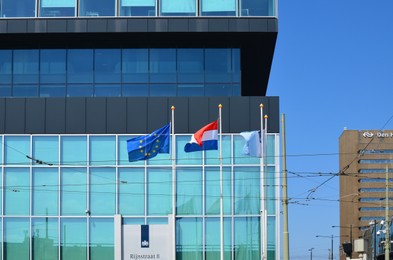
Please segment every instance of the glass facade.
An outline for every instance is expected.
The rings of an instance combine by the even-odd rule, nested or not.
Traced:
[[[240,49],[204,49],[199,49],[41,49],[19,50],[0,50],[0,96],[29,97],[108,97],[131,96],[241,96],[241,90]]]
[[[130,17],[147,16],[151,17],[158,16],[276,16],[276,10],[277,0],[179,0],[102,0],[98,2],[93,0],[0,0],[0,12],[1,18],[24,17],[43,17],[47,18],[54,17],[103,17],[126,16]]]
[[[7,260],[54,259],[71,260],[80,259],[114,260],[114,214],[122,214],[124,224],[157,224],[168,223],[168,214],[176,213],[176,253],[178,259],[218,259],[220,246],[219,169],[218,151],[183,153],[183,146],[190,139],[190,135],[176,135],[176,191],[172,190],[172,163],[169,154],[161,154],[147,161],[128,162],[126,142],[132,135],[0,135],[2,145],[0,150],[1,170],[1,205],[0,258]],[[261,220],[260,211],[261,193],[266,195],[268,239],[268,260],[274,260],[278,249],[279,211],[279,175],[278,134],[269,134],[267,145],[267,172],[261,174],[260,159],[242,155],[243,139],[239,134],[224,134],[223,139],[223,163],[224,243],[225,259],[261,259]],[[173,210],[172,197],[176,192],[176,204]],[[265,183],[261,187],[261,175]]]

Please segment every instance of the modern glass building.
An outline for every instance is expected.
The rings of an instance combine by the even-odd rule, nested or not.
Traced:
[[[0,0],[0,212],[0,259],[119,260],[136,258],[132,254],[116,253],[131,241],[117,241],[117,219],[124,225],[150,227],[169,224],[174,219],[174,259],[220,260],[220,247],[224,246],[224,259],[280,259],[280,172],[279,149],[279,98],[265,96],[278,32],[277,0],[108,0],[102,1],[80,0]],[[170,154],[161,154],[147,161],[128,162],[126,140],[132,137],[150,133],[171,121],[171,106],[175,107],[174,136],[176,159],[173,163]],[[195,131],[218,118],[218,104],[222,104],[222,166],[217,151],[185,153],[183,148]],[[268,114],[266,156],[263,160],[242,155],[244,140],[238,133],[261,128],[260,103],[264,105],[263,114]],[[223,211],[220,210],[220,180],[223,185]],[[152,231],[149,236],[160,236]]]

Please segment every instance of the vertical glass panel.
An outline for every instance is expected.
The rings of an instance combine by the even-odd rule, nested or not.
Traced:
[[[44,165],[58,164],[59,160],[58,159],[59,150],[58,137],[56,136],[33,136],[33,158],[44,162],[43,166]],[[34,160],[32,164],[37,164]]]
[[[64,83],[66,78],[66,50],[48,50],[44,49],[40,51],[40,83]],[[54,0],[49,0],[52,1]]]
[[[275,259],[276,243],[276,221],[275,217],[269,216],[268,215],[267,230],[267,234],[268,238],[267,239],[268,255],[268,259]]]
[[[12,50],[0,50],[0,84],[11,84],[12,80]]]
[[[39,66],[39,55],[38,50],[14,50],[13,63],[13,72],[14,78],[13,80],[14,84],[38,84]]]
[[[1,97],[5,97],[12,96],[12,92],[11,85],[0,85],[0,95]]]
[[[90,253],[90,260],[114,260],[114,236],[110,234],[114,234],[114,226],[113,219],[99,219],[91,218],[90,221],[90,243],[89,247]]]
[[[67,87],[67,92],[66,96],[69,97],[93,97],[94,95],[94,89],[92,84],[69,84]]]
[[[90,156],[90,165],[115,165],[116,163],[116,137],[114,136],[91,136],[89,140],[90,144],[89,152]]]
[[[149,79],[148,80],[149,72],[149,54],[148,49],[122,49],[122,82],[137,83],[147,83]]]
[[[155,9],[156,1],[154,0],[121,0],[120,13],[121,16],[155,16]]]
[[[60,249],[61,254],[60,259],[65,260],[87,260],[87,228],[86,219],[64,218],[61,221],[61,236],[60,241],[61,251]]]
[[[267,157],[266,159],[268,164],[274,164],[275,162],[276,157],[275,156],[275,135],[267,135],[266,142]]]
[[[42,97],[65,97],[66,95],[66,88],[64,84],[55,84],[57,85],[51,84],[48,84],[44,85],[40,85],[40,91],[39,96]]]
[[[119,168],[119,213],[123,215],[144,215],[145,211],[145,179],[144,168]]]
[[[137,136],[119,136],[118,139],[118,156],[119,156],[118,160],[118,164],[121,165],[131,165],[129,164],[136,165],[144,165],[145,163],[146,162],[142,160],[133,162],[129,162],[128,160],[127,141],[127,140]]]
[[[1,11],[1,16],[4,17],[34,17],[36,16],[35,11],[35,0],[2,0]]]
[[[30,173],[28,168],[4,168],[4,189],[5,187],[4,196],[4,215],[30,215],[30,193],[29,189],[30,185]]]
[[[220,218],[206,218],[206,225],[205,229],[206,239],[206,245],[205,260],[211,260],[220,259]],[[232,259],[231,254],[232,256],[231,237],[232,231],[231,224],[231,218],[224,218],[224,259],[228,260]]]
[[[62,136],[61,139],[61,163],[67,165],[86,165],[87,163],[87,143],[86,136]]]
[[[186,169],[178,168],[176,182],[177,180],[176,204],[176,211],[178,215],[193,215],[202,214],[202,168],[188,168]]]
[[[66,17],[75,16],[75,0],[41,0],[40,3],[40,17]]]
[[[3,168],[0,168],[0,187],[3,187]],[[0,213],[4,211],[2,211],[3,201],[3,192],[0,192]],[[1,220],[0,222],[0,233],[1,231]],[[2,241],[1,239],[1,235],[0,237],[0,245]],[[1,244],[0,246],[0,251],[1,249]],[[1,151],[0,154],[1,155]],[[0,259],[1,260],[1,256]],[[0,157],[1,159],[1,156]]]
[[[205,169],[205,180],[206,184],[205,189],[205,195],[206,199],[205,204],[205,210],[207,215],[220,215],[220,173],[219,168],[210,167]],[[223,187],[223,200],[224,214],[231,214],[232,210],[231,193],[231,169],[224,166],[223,171],[223,181],[222,179]]]
[[[90,209],[91,215],[115,215],[116,191],[116,185],[115,168],[90,168]]]
[[[150,82],[157,83],[176,83],[176,49],[150,49],[149,65],[150,73]]]
[[[222,163],[225,164],[230,164],[231,162],[231,135],[222,135]],[[211,165],[218,165],[220,164],[219,157],[219,151],[217,150],[208,150],[206,151],[205,152],[205,163]]]
[[[232,54],[231,49],[205,49],[205,69],[206,73],[205,76],[206,82],[216,82],[223,83],[232,81],[232,67],[231,69],[232,61]],[[221,1],[216,1],[219,2]]]
[[[141,96],[145,97],[149,96],[149,85],[147,84],[122,84],[122,94],[120,94],[124,97],[134,96]]]
[[[238,167],[235,168],[234,181],[234,208],[235,214],[259,214],[260,204],[260,167]]]
[[[150,168],[148,171],[147,197],[148,211],[148,215],[167,215],[172,213],[172,176],[171,169]]]
[[[177,91],[177,96],[204,96],[205,94],[205,92],[204,85],[200,84],[178,84]]]
[[[94,96],[97,97],[120,97],[121,95],[121,88],[120,84],[96,84],[94,87]]]
[[[86,206],[87,194],[86,172],[86,168],[62,168],[61,171],[61,215],[85,215]]]
[[[196,14],[196,1],[194,0],[162,0],[161,3],[161,15],[164,16],[195,16]]]
[[[121,49],[96,49],[95,52],[95,83],[120,83],[121,75]]]
[[[186,259],[201,260],[203,259],[202,244],[202,220],[199,218],[176,218],[176,246],[177,250],[176,255],[176,259]]]
[[[205,95],[208,96],[234,96],[233,91],[233,85],[231,84],[206,84],[205,89]]]
[[[260,158],[256,157],[253,157],[246,155],[243,154],[243,148],[245,144],[245,140],[242,136],[238,135],[235,135],[233,136],[234,140],[234,146],[233,150],[234,156],[234,163],[237,164],[249,164],[260,165]]]
[[[267,166],[267,171],[265,181],[267,193],[266,196],[268,198],[275,198],[276,196],[276,189],[278,188],[276,185],[275,167],[269,166],[268,168]],[[271,199],[267,201],[267,208],[268,214],[275,214],[276,206],[276,201],[273,199]]]
[[[178,49],[177,60],[178,58],[178,81],[184,83],[204,83],[204,49]]]
[[[168,218],[148,218],[147,220],[147,224],[151,225],[158,224],[168,224]]]
[[[95,0],[80,0],[80,16],[115,16],[115,11],[116,1],[110,0],[101,0],[98,2]]]
[[[32,242],[33,248],[32,252],[33,254],[32,260],[43,260],[58,259],[58,222],[57,218],[33,218],[32,223]]]
[[[78,49],[69,49],[67,56],[67,83],[93,83],[93,50],[89,49],[84,50]]]
[[[217,0],[213,1],[209,0],[201,0],[202,16],[235,16],[236,14],[236,0]]]
[[[176,85],[174,84],[150,84],[150,89],[149,96],[159,96],[163,97],[170,96],[176,96]]]
[[[236,48],[232,49],[232,73],[233,71],[232,77],[232,81],[236,83],[241,83],[241,62],[240,53],[240,49]]]
[[[39,96],[38,87],[38,85],[32,85],[28,84],[18,85],[14,84],[13,87],[12,96],[19,97],[35,97]]]
[[[30,244],[30,226],[28,218],[4,218],[4,260],[14,260],[16,259],[21,260],[29,260]]]
[[[30,137],[28,136],[5,136],[4,139],[5,139],[4,150],[4,160],[5,164],[16,165],[16,164],[21,165],[29,165],[31,161],[31,160],[26,157],[26,155],[30,155]]]
[[[50,216],[58,216],[58,172],[57,168],[34,168],[33,171],[33,215]]]
[[[241,259],[260,260],[260,227],[259,218],[255,217],[243,217],[241,218],[235,218],[235,223],[234,227],[235,231],[234,237],[235,259]]]
[[[241,16],[270,16],[274,14],[270,12],[270,6],[272,6],[273,5],[271,0],[262,0],[258,1],[248,0],[241,0]]]
[[[202,163],[202,152],[190,152],[188,153],[184,152],[184,148],[186,144],[186,143],[190,142],[191,136],[184,136],[178,135],[176,138],[176,157],[177,165],[201,165]]]
[[[145,224],[145,219],[143,218],[128,218],[126,217],[122,219],[122,224],[127,225],[141,225]]]
[[[0,252],[3,252],[3,236],[0,236]],[[3,222],[1,218],[0,221],[0,233],[3,234],[3,225],[2,221]],[[3,256],[1,253],[0,255],[0,260],[4,259],[3,258]]]

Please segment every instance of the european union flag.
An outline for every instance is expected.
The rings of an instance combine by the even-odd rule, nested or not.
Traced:
[[[159,153],[169,153],[170,124],[168,124],[163,127],[155,131],[148,135],[141,136],[127,140],[127,146],[129,161],[130,162],[141,160],[146,160],[155,157]]]

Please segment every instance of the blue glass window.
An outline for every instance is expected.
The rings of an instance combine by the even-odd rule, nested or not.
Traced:
[[[34,168],[33,171],[33,215],[48,216],[58,216],[58,168]]]
[[[29,218],[4,218],[4,259],[9,259],[28,260],[30,251],[30,235],[29,231],[30,229]]]
[[[205,198],[206,196],[205,207],[206,207],[205,211],[207,215],[220,215],[220,172],[219,167],[214,168],[210,167],[205,169],[205,184],[206,182],[205,191]],[[223,167],[223,177],[222,181],[223,187],[223,202],[224,214],[231,214],[232,210],[231,193],[231,172],[230,168]]]
[[[147,197],[148,203],[148,215],[167,215],[172,213],[172,178],[171,169],[150,168],[148,171]]]
[[[177,195],[176,204],[176,211],[178,215],[193,215],[202,214],[202,168],[187,168],[185,169],[177,169],[177,188],[176,197]]]
[[[38,50],[14,50],[13,63],[13,72],[14,76],[13,80],[14,84],[37,84],[38,82],[39,64],[38,59],[39,61],[39,54]]]
[[[176,49],[150,49],[150,61],[149,65],[150,65],[149,69],[150,73],[150,82],[157,83],[176,83]]]
[[[32,249],[33,259],[43,259],[44,255],[48,259],[58,259],[59,250],[58,249],[58,222],[57,218],[32,218],[32,237],[33,251]]]
[[[188,259],[201,260],[203,259],[202,244],[202,220],[199,218],[176,218],[176,246],[177,250],[176,255],[176,259]]]
[[[59,84],[55,85],[53,84],[43,85],[43,83],[40,87],[40,97],[65,97],[66,95],[66,88],[64,84]]]
[[[260,167],[236,167],[234,175],[234,211],[236,215],[243,214],[259,214],[260,208]]]
[[[86,165],[87,163],[87,143],[86,136],[62,136],[61,139],[61,163],[65,165]]]
[[[145,203],[145,184],[145,176],[143,168],[119,168],[119,213],[125,215],[144,215]]]
[[[13,90],[13,96],[18,97],[35,97],[39,95],[38,90],[38,85],[14,85]]]
[[[121,88],[120,84],[96,84],[95,87],[94,92],[94,96],[99,97],[117,97],[121,96]]]
[[[30,213],[30,177],[29,168],[4,168],[4,184],[7,188],[4,192],[4,214],[9,215],[29,215]]]
[[[0,85],[3,84],[11,84],[12,80],[12,51],[10,50],[0,50]]]
[[[120,5],[120,15],[123,16],[155,16],[155,10],[156,0],[121,0]]]
[[[101,0],[98,2],[94,0],[80,0],[80,16],[115,16],[115,11],[116,1],[110,0]]]
[[[147,84],[123,84],[122,87],[122,96],[126,97],[129,96],[136,96],[134,97],[141,96],[145,96],[145,97],[149,96],[149,85]]]
[[[114,260],[114,236],[108,234],[114,234],[114,226],[113,219],[107,219],[103,218],[99,219],[92,218],[90,221],[90,240],[89,251],[90,255],[89,259],[94,260]]]
[[[115,165],[116,163],[116,137],[114,136],[91,136],[89,140],[90,144],[89,153],[90,151],[90,165]]]
[[[204,83],[204,49],[178,49],[178,57],[177,55],[178,63],[178,81],[182,83]]]
[[[36,16],[35,9],[35,0],[2,0],[1,3],[1,7],[0,9],[1,13],[1,17],[34,17]]]
[[[236,0],[223,0],[217,1],[205,0],[201,0],[202,16],[235,16],[236,14]]]
[[[222,163],[225,164],[230,164],[231,162],[231,136],[229,135],[222,135]],[[204,152],[206,153],[206,155],[205,159],[205,163],[211,165],[220,165],[219,156],[219,150],[208,150]],[[220,146],[220,143],[217,145]]]
[[[94,96],[94,92],[93,85],[91,84],[69,84],[67,87],[67,97],[92,97]]]
[[[93,83],[93,76],[94,72],[93,65],[93,55],[94,53],[92,49],[81,50],[79,49],[72,49],[68,50],[67,69],[67,83]]]
[[[115,199],[116,191],[116,183],[115,168],[90,168],[90,214],[95,216],[100,215],[109,215],[113,216],[115,213],[115,207],[116,197]]]
[[[211,260],[220,259],[220,218],[206,218],[206,225],[205,229],[206,239],[206,245],[205,260]],[[224,259],[232,259],[231,254],[232,256],[231,243],[231,236],[224,235]],[[231,234],[231,219],[227,218],[224,218],[224,234]]]
[[[273,15],[272,10],[274,10],[273,7],[273,1],[267,0],[261,0],[257,1],[249,0],[241,0],[241,16],[266,16]]]
[[[231,49],[205,49],[205,68],[206,72],[205,76],[206,78],[206,82],[215,82],[219,83],[230,82],[232,81],[232,53]]]
[[[196,14],[196,1],[194,0],[162,0],[161,3],[161,16],[195,16]]]
[[[32,143],[33,141],[33,158],[37,160],[43,161],[45,163],[42,165],[48,165],[50,166],[54,164],[58,164],[59,160],[58,161],[59,155],[59,148],[58,137],[56,136],[33,136]],[[36,161],[33,161],[33,164],[37,164]]]
[[[60,239],[60,244],[61,248],[60,252],[61,256],[60,259],[67,260],[83,260],[87,259],[87,228],[86,219],[68,218],[61,219],[60,230],[61,234]]]
[[[44,50],[46,49],[40,51],[40,83],[44,84],[51,83],[57,83],[64,84],[66,77],[66,50]]]
[[[149,53],[148,49],[122,49],[122,82],[139,83],[147,83],[149,76]]]
[[[4,139],[5,144],[4,147],[4,163],[12,165],[19,164],[29,165],[32,161],[26,157],[26,155],[30,155],[30,137],[26,136],[5,136]]]
[[[204,85],[200,84],[179,84],[177,87],[177,96],[204,96],[205,90]]]
[[[273,166],[268,166],[267,168],[266,166],[267,173],[263,174],[266,175],[267,175],[265,179],[265,183],[267,191],[266,193],[268,198],[275,198],[276,196],[276,184],[275,167]],[[274,214],[276,209],[276,201],[272,200],[268,200],[266,204],[267,206],[268,215],[269,214]]]
[[[162,97],[171,96],[176,96],[176,84],[151,84],[150,87],[149,96],[164,96]]]
[[[86,215],[87,204],[86,202],[87,198],[86,168],[61,168],[61,202],[61,215]]]
[[[253,232],[256,230],[260,230],[259,218],[255,217],[243,217],[241,218],[235,218],[235,228],[234,232],[235,232],[234,236],[235,240],[234,242],[235,254],[235,259],[239,259],[260,260],[260,239],[259,232]]]
[[[120,83],[121,75],[121,49],[96,49],[95,52],[95,83]]]
[[[40,0],[40,17],[70,17],[75,16],[75,7],[76,1],[74,0]]]

